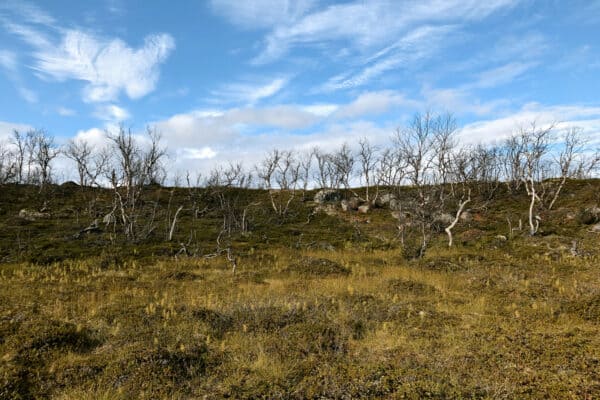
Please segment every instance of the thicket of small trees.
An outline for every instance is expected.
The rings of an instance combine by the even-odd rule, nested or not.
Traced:
[[[189,204],[180,206],[173,215],[170,210],[167,240],[172,240],[180,212],[188,212],[195,218],[201,218],[209,209],[221,215],[222,223],[217,250],[221,251],[233,234],[248,232],[251,209],[258,204],[241,189],[260,188],[267,190],[269,205],[278,222],[285,221],[295,201],[304,200],[308,189],[312,187],[337,190],[344,196],[372,206],[379,204],[381,195],[395,196],[398,215],[398,233],[403,245],[417,256],[422,256],[434,232],[446,232],[450,247],[453,243],[452,233],[466,207],[492,199],[501,187],[511,193],[526,193],[529,200],[527,205],[529,233],[535,236],[540,226],[540,210],[552,210],[568,178],[585,178],[593,175],[600,160],[599,153],[591,151],[579,128],[558,129],[556,125],[530,125],[518,127],[508,138],[490,145],[459,145],[457,123],[451,114],[438,115],[427,113],[415,115],[408,125],[395,130],[388,146],[378,147],[365,138],[329,151],[319,148],[303,152],[287,149],[272,149],[257,165],[246,168],[239,163],[216,167],[203,179],[187,180]],[[83,139],[70,140],[64,147],[57,146],[52,136],[40,129],[22,134],[16,130],[10,140],[0,145],[0,184],[14,183],[38,185],[41,189],[53,180],[53,162],[61,153],[75,165],[80,186],[110,187],[113,194],[113,208],[103,219],[130,240],[140,240],[152,233],[156,204],[143,198],[144,186],[165,183],[167,174],[164,164],[167,154],[158,131],[149,128],[142,139],[122,127],[116,132],[107,132],[109,147],[97,149]]]

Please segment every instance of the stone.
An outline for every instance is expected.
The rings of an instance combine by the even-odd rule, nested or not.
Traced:
[[[336,190],[332,189],[322,189],[315,194],[314,198],[314,202],[318,204],[337,202],[341,200],[342,196],[340,192]]]
[[[347,202],[349,210],[353,210],[354,211],[358,209],[362,202],[361,199],[355,196],[352,196]]]
[[[389,207],[391,202],[393,201],[397,201],[397,199],[395,195],[390,193],[385,193],[379,196],[378,196],[375,202],[376,206],[384,208],[385,207]]]
[[[594,224],[600,222],[600,208],[596,206],[591,206],[593,207],[588,207],[583,210],[580,215],[580,220],[583,224],[588,225]]]
[[[21,218],[28,221],[34,221],[40,219],[47,219],[51,217],[50,213],[34,211],[34,210],[25,209],[21,209],[19,212],[19,218]]]
[[[473,220],[473,215],[470,211],[466,210],[462,212],[460,216],[460,220],[464,222],[469,222]]]
[[[347,212],[349,209],[349,204],[348,200],[344,200],[346,199],[342,200],[340,204],[342,211]]]
[[[370,210],[370,206],[366,204],[365,204],[358,207],[358,212],[365,214],[369,212]]]

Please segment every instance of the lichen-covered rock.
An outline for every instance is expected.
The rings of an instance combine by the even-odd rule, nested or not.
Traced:
[[[51,217],[50,213],[44,212],[40,212],[32,210],[26,209],[20,209],[18,217],[28,221],[34,221],[40,219],[47,219]]]
[[[341,200],[342,196],[340,192],[336,190],[332,189],[322,189],[316,193],[314,199],[315,203],[320,204],[326,203],[337,202]]]
[[[365,214],[369,212],[370,210],[370,206],[367,204],[365,204],[358,207],[358,212]]]

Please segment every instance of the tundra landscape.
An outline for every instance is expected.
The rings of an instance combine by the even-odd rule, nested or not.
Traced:
[[[0,400],[266,399],[600,399],[600,41],[600,0],[211,0],[145,1],[0,0]]]
[[[157,183],[163,151],[157,135],[149,148],[140,148],[131,133],[123,129],[113,136],[113,157],[94,165],[94,152],[81,159],[81,184],[44,182],[43,164],[19,169],[19,153],[13,154],[13,178],[30,182],[6,181],[0,187],[1,326],[0,337],[1,398],[371,398],[595,398],[600,392],[600,249],[600,180],[585,178],[597,165],[598,155],[581,152],[579,130],[567,130],[559,148],[548,147],[554,130],[530,126],[495,147],[457,148],[451,118],[416,114],[412,124],[401,131],[393,148],[376,150],[365,139],[355,151],[345,144],[333,153],[272,150],[251,172],[236,164],[214,170],[202,183],[167,187]],[[113,187],[91,186],[88,180],[97,174],[92,165],[110,172]],[[38,132],[22,138],[44,144],[49,138]],[[371,186],[351,187],[356,174]],[[326,188],[307,189],[313,180]]]

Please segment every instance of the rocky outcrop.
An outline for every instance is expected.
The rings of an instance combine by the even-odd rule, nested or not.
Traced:
[[[344,212],[351,211],[357,211],[360,206],[362,202],[358,197],[354,196],[349,199],[345,199],[340,202],[341,207]]]
[[[400,202],[394,194],[389,193],[385,193],[379,196],[378,196],[375,202],[375,206],[382,208],[387,208],[393,211],[401,210],[401,206]]]
[[[45,212],[41,212],[33,210],[25,209],[21,209],[18,214],[19,218],[23,219],[27,221],[35,221],[41,219],[47,219],[51,217],[50,213]]]
[[[594,206],[590,207],[588,207],[582,210],[580,214],[580,222],[586,225],[596,224],[596,223],[600,222],[600,207]]]
[[[332,189],[322,189],[315,194],[314,198],[314,202],[318,204],[331,203],[340,201],[342,199],[342,195],[339,191]]]

